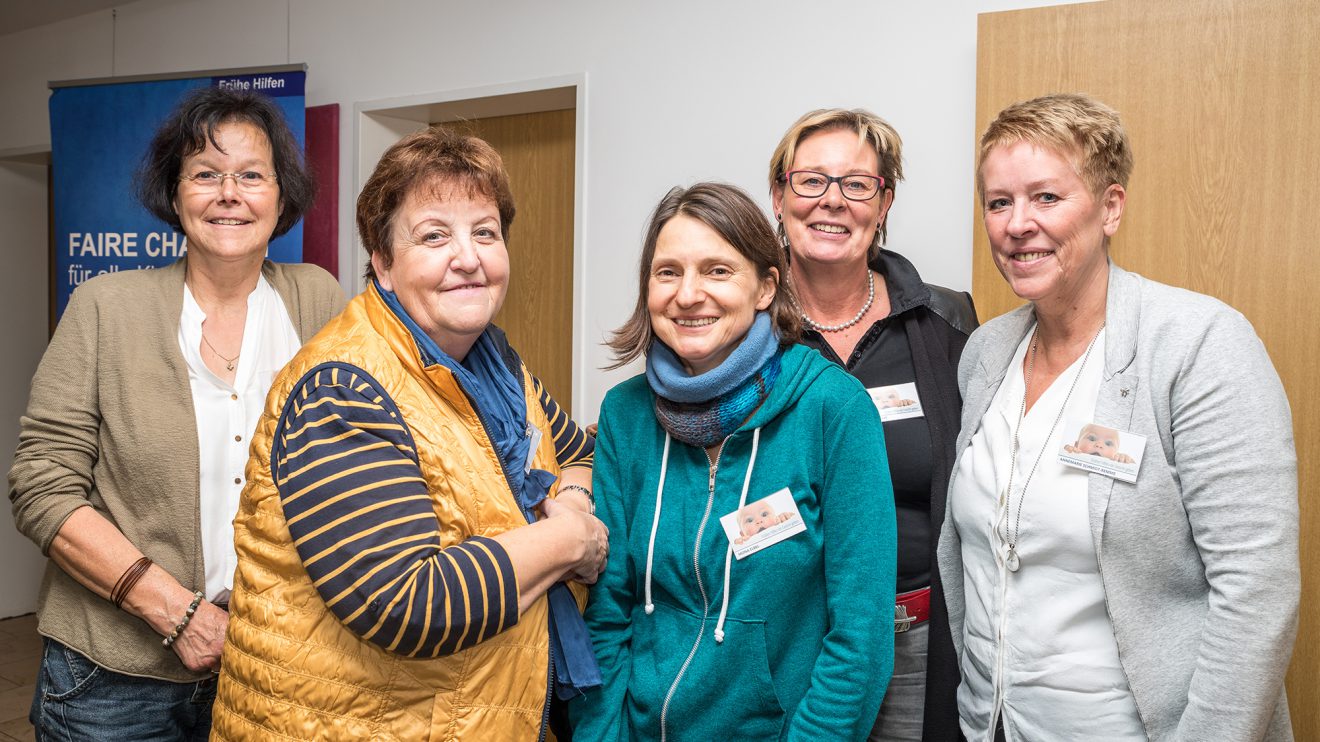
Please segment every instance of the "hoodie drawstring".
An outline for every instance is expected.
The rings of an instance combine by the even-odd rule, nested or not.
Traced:
[[[651,531],[648,545],[644,589],[645,599],[644,608],[646,615],[651,615],[654,611],[651,587],[654,546],[660,518],[671,438],[668,432],[666,432],[659,479],[656,495],[656,503]]]
[[[721,609],[714,633],[715,640],[718,644],[723,642],[725,633],[723,629],[725,622],[729,600],[731,564],[733,553],[733,544],[730,542],[726,552],[724,585]],[[739,500],[739,512],[745,506],[752,474],[756,460],[759,443],[759,427],[754,428],[750,458]]]
[[[660,519],[671,439],[670,435],[666,433],[656,497],[656,503],[648,545],[644,589],[644,610],[648,616],[654,612],[651,587],[655,540]],[[723,628],[726,620],[729,600],[731,563],[733,554],[733,545],[729,544],[726,551],[724,585],[721,610],[714,633],[714,637],[717,643],[722,643],[725,635]],[[738,510],[745,506],[758,451],[760,427],[754,429],[749,462],[739,500]]]

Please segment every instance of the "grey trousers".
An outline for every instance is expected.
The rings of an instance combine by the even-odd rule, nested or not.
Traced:
[[[868,737],[869,742],[920,742],[922,738],[929,626],[929,621],[894,635],[895,658],[893,674],[877,718]]]

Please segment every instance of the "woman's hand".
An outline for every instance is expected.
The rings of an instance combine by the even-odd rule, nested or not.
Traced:
[[[563,578],[576,580],[585,584],[594,584],[605,567],[608,556],[608,530],[599,519],[569,504],[548,499],[541,505],[547,521],[562,524],[568,534],[569,541],[575,547],[572,551],[577,557],[565,572]]]
[[[573,580],[588,584],[594,584],[605,567],[608,551],[608,530],[599,519],[570,505],[547,498],[538,509],[545,516],[534,523],[509,530],[491,538],[505,549],[518,580],[520,615],[557,582]]]
[[[51,559],[67,573],[97,595],[108,598],[118,579],[142,555],[115,526],[89,506],[74,511],[57,533],[49,551]],[[146,622],[157,633],[166,637],[182,618],[194,594],[158,565],[152,564],[123,599],[122,609]],[[204,601],[199,606],[191,621],[171,647],[191,671],[218,670],[228,616],[224,610]]]
[[[221,657],[229,615],[226,611],[204,599],[198,606],[191,620],[171,646],[181,661],[189,670],[197,672],[208,670],[219,672]],[[178,610],[180,619],[186,609],[187,604]]]

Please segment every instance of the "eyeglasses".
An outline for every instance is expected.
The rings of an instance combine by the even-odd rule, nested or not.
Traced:
[[[253,192],[260,191],[272,186],[277,182],[277,176],[273,174],[268,175],[255,171],[246,171],[234,173],[224,173],[204,170],[189,176],[180,176],[179,180],[192,184],[193,188],[199,191],[217,191],[221,189],[226,178],[233,178],[235,183],[241,190]]]
[[[805,170],[793,170],[781,177],[781,182],[787,181],[794,193],[803,198],[815,198],[823,196],[831,184],[838,182],[841,194],[847,199],[854,201],[865,201],[874,197],[885,186],[885,181],[882,177],[863,174],[853,174],[841,176],[830,176],[820,172]]]

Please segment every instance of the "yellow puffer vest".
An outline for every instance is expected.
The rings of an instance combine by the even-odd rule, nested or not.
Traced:
[[[476,413],[448,369],[422,367],[414,339],[371,286],[302,349],[275,380],[254,439],[241,503],[234,525],[238,562],[211,739],[216,740],[535,740],[540,731],[547,694],[549,651],[547,599],[538,599],[513,628],[464,651],[434,659],[414,659],[390,653],[348,631],[328,609],[313,586],[291,541],[270,469],[271,438],[289,392],[307,371],[326,361],[342,361],[362,368],[386,388],[411,430],[441,528],[442,545],[448,547],[474,535],[492,536],[526,525]],[[528,418],[543,434],[532,465],[558,474],[548,422],[524,370]]]

